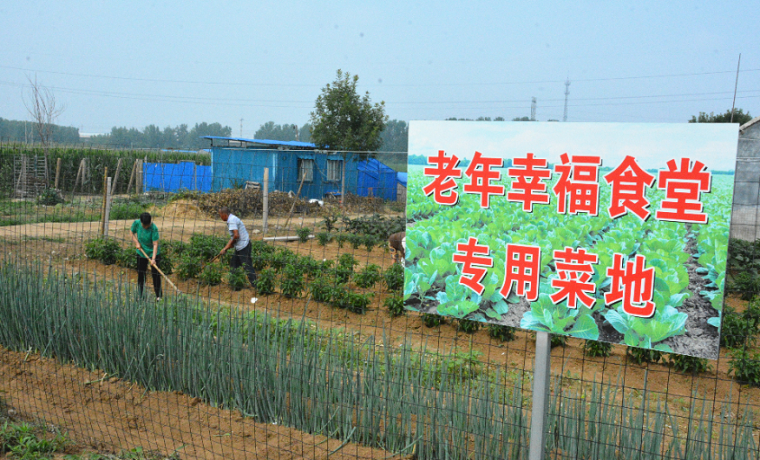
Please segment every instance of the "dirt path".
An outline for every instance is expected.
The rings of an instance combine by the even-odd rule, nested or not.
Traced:
[[[342,441],[305,433],[285,426],[257,423],[235,411],[219,409],[178,392],[147,391],[140,386],[114,378],[104,378],[103,372],[92,372],[70,365],[62,365],[51,359],[14,352],[0,347],[0,394],[20,419],[41,421],[66,433],[80,446],[100,452],[116,452],[140,447],[146,451],[153,450],[169,455],[176,451],[182,459],[327,459],[387,459],[392,453],[349,443],[341,448]]]

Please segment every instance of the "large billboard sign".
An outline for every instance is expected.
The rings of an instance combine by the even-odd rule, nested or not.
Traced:
[[[414,121],[410,123],[405,282],[405,307],[411,310],[695,356],[717,359],[738,134],[736,124],[654,124]]]

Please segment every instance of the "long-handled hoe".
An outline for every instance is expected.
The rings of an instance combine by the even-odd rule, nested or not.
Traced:
[[[163,277],[177,292],[181,294],[182,293],[177,287],[157,265],[153,264],[151,258],[147,256],[147,255],[142,248],[139,248],[140,251],[145,258],[147,258],[151,265],[157,269],[158,271]]]
[[[210,260],[202,265],[199,270],[198,273],[201,273],[206,267],[214,262],[222,255],[221,252],[220,252]]]

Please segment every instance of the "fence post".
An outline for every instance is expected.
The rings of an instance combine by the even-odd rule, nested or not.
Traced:
[[[85,184],[89,184],[90,182],[91,177],[89,163],[87,160],[87,158],[83,158],[83,166],[82,183],[82,187],[81,189],[83,193],[86,189],[84,188]]]
[[[100,232],[101,235],[105,235],[106,230],[106,226],[105,222],[106,214],[107,201],[108,191],[108,168],[106,167],[104,168],[103,187],[103,195],[102,216]]]
[[[265,237],[268,229],[268,217],[269,207],[268,203],[269,173],[269,168],[264,168],[263,175],[263,224],[263,233]]]
[[[551,350],[550,341],[550,334],[547,332],[537,332],[535,352],[532,407],[529,452],[529,460],[543,460],[546,436],[546,421],[548,409],[550,380],[550,354]]]
[[[108,237],[109,227],[110,213],[112,196],[111,189],[112,185],[112,181],[110,177],[107,178],[106,191],[107,193],[106,198],[106,202],[103,220],[103,233],[104,237]]]
[[[193,162],[193,185],[192,187],[193,191],[198,191],[197,180],[197,166],[195,162]]]
[[[62,160],[59,156],[59,158],[57,158],[56,167],[56,171],[54,185],[54,189],[58,190],[59,186],[59,182],[60,174],[62,164]]]
[[[143,189],[143,160],[138,160],[135,181],[135,191],[137,194],[142,193]]]
[[[116,187],[118,180],[121,168],[122,162],[122,158],[118,158],[117,166],[115,174],[113,180],[112,187],[109,188],[111,196],[112,195],[114,195],[116,191]]]

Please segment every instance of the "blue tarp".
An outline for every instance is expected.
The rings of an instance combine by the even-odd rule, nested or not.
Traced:
[[[148,191],[177,192],[184,189],[193,191],[210,192],[211,190],[212,177],[211,166],[198,166],[191,162],[181,162],[177,164],[163,163],[143,163],[143,190]]]
[[[397,197],[396,192],[397,176],[394,170],[375,159],[371,159],[357,163],[358,175],[358,183],[357,194],[361,196],[374,196],[389,200],[395,201]]]

